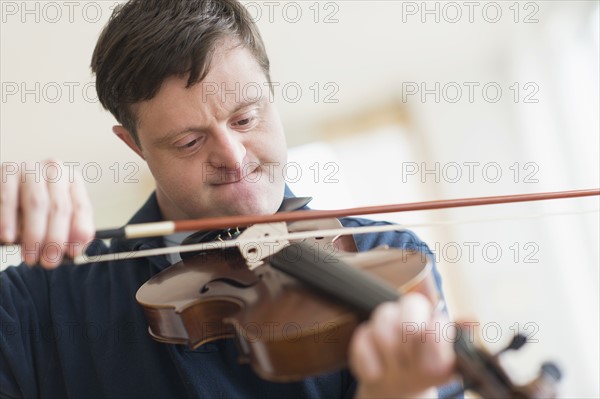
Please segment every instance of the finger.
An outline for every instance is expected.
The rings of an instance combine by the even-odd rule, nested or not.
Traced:
[[[419,323],[420,329],[418,334],[412,334],[409,338],[411,344],[406,347],[408,351],[406,355],[410,360],[418,377],[422,382],[422,387],[439,385],[449,381],[454,368],[455,356],[451,339],[444,337],[447,320],[445,315],[433,314],[431,305],[426,298],[418,294],[411,294],[404,297],[400,304],[401,310],[407,317]]]
[[[386,368],[395,372],[405,373],[414,370],[419,360],[418,346],[421,340],[421,331],[431,314],[431,307],[428,301],[420,294],[406,294],[399,302],[390,302],[378,307],[372,318],[373,332],[377,349],[383,360]]]
[[[3,163],[1,169],[2,174],[0,184],[0,243],[15,243],[17,239],[18,213],[18,204],[19,183],[18,166],[14,163]]]
[[[94,237],[95,229],[92,206],[88,194],[81,176],[78,173],[74,175],[74,180],[70,187],[72,206],[72,214],[69,239],[69,245],[67,249],[67,253],[69,257],[74,258],[77,256],[82,255],[86,246]]]
[[[60,164],[53,162],[47,162],[44,167],[48,174],[47,188],[49,196],[48,200],[49,204],[48,224],[44,243],[41,250],[40,263],[43,267],[52,268],[57,266],[61,263],[68,239],[72,213],[69,183],[67,178],[63,178]]]
[[[403,343],[403,339],[400,326],[405,320],[399,310],[399,304],[394,302],[388,302],[379,306],[372,315],[371,320],[372,333],[376,350],[382,362],[385,369],[392,373],[408,367],[404,358],[400,356],[400,348]]]
[[[441,331],[438,342],[427,341],[423,347],[423,355],[422,372],[427,375],[431,376],[436,385],[442,384],[451,378],[454,371],[456,357],[453,345],[455,341],[455,328],[449,327],[449,322],[446,314],[436,314],[429,324],[436,327],[428,327],[428,329],[435,329]]]
[[[349,355],[349,360],[350,366],[355,376],[364,383],[372,383],[380,379],[383,373],[383,367],[376,350],[373,338],[370,333],[369,328],[366,324],[361,324],[355,331],[351,343]]]
[[[416,293],[410,293],[401,298],[398,304],[399,308],[399,313],[402,314],[403,320],[410,321],[402,323],[402,332],[403,340],[407,343],[403,347],[403,356],[414,368],[419,367],[422,360],[422,346],[427,340],[436,341],[436,332],[427,325],[431,318],[433,310],[431,304],[423,295]]]
[[[41,241],[44,240],[48,221],[48,196],[46,184],[40,177],[39,173],[21,173],[22,178],[20,187],[19,198],[23,223],[22,222],[21,243],[21,248],[24,260],[27,264],[32,265],[36,264],[39,258]],[[32,164],[26,164],[26,171],[36,171]]]

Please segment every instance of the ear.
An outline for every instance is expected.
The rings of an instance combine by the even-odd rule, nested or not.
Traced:
[[[143,159],[145,159],[143,153],[141,149],[136,142],[132,135],[127,129],[120,125],[115,125],[112,129],[115,134],[129,147],[135,152]]]

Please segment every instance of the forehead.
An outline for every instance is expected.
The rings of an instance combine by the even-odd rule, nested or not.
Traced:
[[[211,60],[209,72],[202,81],[188,88],[187,84],[188,76],[173,76],[166,79],[157,93],[152,99],[135,104],[133,109],[138,119],[138,127],[139,131],[154,130],[159,130],[163,131],[176,129],[178,123],[187,124],[193,121],[198,122],[224,118],[241,104],[257,97],[269,97],[269,83],[264,73],[250,51],[242,46],[222,45],[215,51]]]

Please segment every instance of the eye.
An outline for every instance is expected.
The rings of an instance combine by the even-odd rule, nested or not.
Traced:
[[[237,125],[242,126],[248,125],[251,121],[251,118],[246,118],[242,120],[241,120],[236,123]]]
[[[201,138],[197,137],[191,137],[181,140],[176,143],[175,144],[175,148],[177,151],[184,152],[191,151],[197,148],[201,143]]]
[[[232,122],[232,126],[240,130],[245,131],[249,130],[255,127],[258,121],[255,111],[252,112],[246,113],[242,115],[237,119]]]

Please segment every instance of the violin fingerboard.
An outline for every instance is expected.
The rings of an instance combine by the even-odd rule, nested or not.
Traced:
[[[397,300],[400,296],[396,290],[381,280],[366,272],[348,264],[338,257],[332,257],[329,253],[326,258],[318,255],[324,251],[319,251],[303,242],[291,244],[268,259],[272,267],[285,273],[301,281],[328,296],[352,307],[364,318],[368,318],[371,312],[380,304],[384,302]]]

